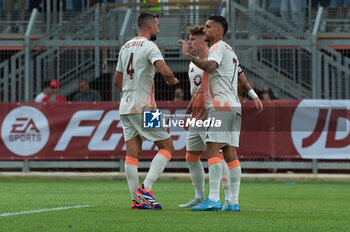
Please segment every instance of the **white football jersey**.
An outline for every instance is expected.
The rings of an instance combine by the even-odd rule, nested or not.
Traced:
[[[124,44],[120,51],[116,70],[123,73],[123,77],[122,96],[119,109],[120,115],[141,113],[145,110],[156,110],[156,105],[154,95],[154,76],[156,71],[155,69],[154,62],[158,60],[164,60],[162,55],[157,45],[153,42],[148,40],[144,37],[135,37]]]
[[[209,53],[208,60],[213,60],[218,64],[218,68],[214,72],[209,73],[208,100],[208,111],[234,111],[241,115],[241,104],[238,95],[237,84],[238,86],[238,72],[239,62],[237,57],[231,46],[221,40],[209,48]]]
[[[190,83],[190,89],[192,97],[194,97],[196,96],[198,91],[200,88],[203,76],[203,73],[204,71],[196,66],[192,61],[191,63],[190,61],[188,74]]]
[[[204,85],[202,86],[203,77],[208,74],[199,68],[193,63],[191,62],[189,65],[189,69],[188,73],[190,84],[190,88],[192,99],[192,117],[198,119],[204,120],[207,116],[206,105],[205,106],[207,97],[203,96],[208,92],[206,91],[202,88],[206,86]]]

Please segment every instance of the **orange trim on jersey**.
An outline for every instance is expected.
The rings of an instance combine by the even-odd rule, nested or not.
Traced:
[[[196,95],[194,95],[192,109],[192,117],[198,119],[205,120],[207,117],[206,105],[208,100],[208,73],[204,71],[202,77],[201,85],[200,86],[198,90]]]
[[[186,161],[191,162],[196,162],[200,161],[200,156],[192,154],[188,152],[186,154]]]
[[[132,108],[130,113],[133,114],[138,114],[139,113],[135,107]]]
[[[228,163],[228,169],[234,168],[235,167],[240,166],[240,164],[239,160],[235,160]]]
[[[202,87],[201,86],[197,93],[192,99],[193,99],[192,110],[192,117],[198,119],[204,120],[207,119],[207,115],[206,104],[204,95]]]
[[[216,43],[212,46],[211,50],[214,51],[218,50],[218,43]]]
[[[219,153],[221,160],[224,160],[223,152],[221,152]]]
[[[172,156],[170,152],[164,149],[160,149],[158,152],[158,154],[163,155],[169,162]]]
[[[211,157],[213,158],[209,158],[208,161],[208,165],[210,166],[217,163],[221,163],[221,158],[217,157]]]
[[[148,96],[146,101],[146,105],[143,107],[143,111],[145,111],[148,107],[149,106],[148,103],[150,103],[151,107],[150,111],[151,110],[155,110],[156,106],[156,104],[153,93],[154,93],[154,86],[152,86],[151,92]]]
[[[214,93],[212,87],[211,83],[209,83],[209,90],[212,100],[213,105],[216,110],[219,111],[231,111],[227,109],[231,109],[231,107],[228,101],[225,101],[225,102],[223,106],[221,106],[221,102],[216,100],[215,99]]]
[[[134,166],[138,166],[138,159],[134,158],[130,156],[126,156],[125,160],[125,164],[133,165]]]
[[[156,103],[154,97],[154,86],[152,86],[152,89],[150,97],[151,98],[150,101],[152,110],[155,110],[156,106]]]

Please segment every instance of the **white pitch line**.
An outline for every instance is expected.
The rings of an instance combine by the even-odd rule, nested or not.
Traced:
[[[76,205],[78,206],[73,206],[59,207],[48,209],[40,209],[36,210],[24,211],[9,213],[1,213],[0,216],[4,217],[9,216],[19,215],[26,214],[39,213],[51,211],[55,211],[71,209],[76,208],[81,208],[94,207],[91,205]]]
[[[245,210],[243,211],[260,212],[269,212],[286,213],[306,213],[323,214],[350,214],[350,212],[346,211],[321,211],[303,210],[297,210],[293,211],[289,210],[276,210],[260,209],[257,209],[253,210]]]

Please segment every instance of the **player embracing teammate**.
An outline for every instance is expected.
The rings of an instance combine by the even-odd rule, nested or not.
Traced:
[[[248,83],[246,78],[239,65],[238,59],[231,46],[224,42],[223,38],[228,29],[228,24],[225,18],[221,16],[211,16],[206,23],[203,31],[210,46],[209,54],[207,59],[190,54],[189,47],[184,40],[179,40],[183,47],[183,55],[187,58],[198,68],[204,71],[201,82],[202,93],[200,99],[192,99],[192,109],[194,102],[202,102],[207,112],[207,117],[221,120],[221,128],[209,127],[205,135],[205,154],[208,160],[209,170],[209,182],[210,190],[208,198],[205,201],[189,202],[192,211],[240,211],[238,200],[240,182],[241,170],[236,151],[239,144],[239,139],[241,124],[241,105],[238,96],[238,83],[243,87],[254,100],[258,112],[262,111],[263,105]],[[223,208],[220,199],[220,182],[222,179],[222,164],[219,153],[222,148],[224,158],[228,166],[228,174],[231,191],[230,200],[226,202]],[[201,166],[194,167],[193,162],[200,162],[198,157],[194,154],[186,155],[186,159],[189,165],[192,179],[193,179],[193,172],[200,173]],[[196,198],[201,197],[196,194]]]
[[[188,111],[194,118],[202,120],[213,118],[222,122],[220,127],[196,128],[190,128],[187,144],[188,153],[186,157],[190,170],[192,179],[197,184],[195,202],[189,202],[183,207],[191,207],[192,211],[220,210],[227,211],[239,211],[238,199],[241,171],[236,152],[239,142],[239,137],[241,125],[241,105],[238,96],[238,82],[245,89],[252,98],[259,113],[263,108],[262,103],[249,85],[241,69],[236,55],[231,47],[222,40],[228,29],[228,24],[225,18],[220,16],[210,16],[204,27],[200,29],[201,39],[196,41],[190,39],[190,46],[195,50],[195,42],[209,42],[210,49],[203,53],[198,45],[196,52],[199,57],[191,55],[188,46],[184,40],[179,40],[183,48],[183,54],[191,61],[190,69],[192,101]],[[174,151],[174,147],[170,135],[165,128],[142,128],[143,122],[142,112],[146,110],[157,110],[154,95],[154,80],[155,68],[157,68],[163,76],[167,84],[172,85],[179,83],[173,73],[166,64],[156,44],[152,41],[156,40],[159,29],[158,15],[148,12],[142,12],[139,16],[137,22],[139,30],[138,36],[125,43],[119,53],[118,63],[114,77],[114,83],[122,93],[119,111],[126,147],[125,172],[132,199],[132,209],[162,209],[161,205],[155,200],[151,187],[161,174],[169,161]],[[153,141],[159,149],[152,162],[144,182],[139,187],[138,160],[141,153],[143,140]],[[208,160],[209,168],[209,180],[210,190],[208,198],[204,201],[204,171],[199,158],[203,150]],[[225,184],[226,201],[223,208],[220,199],[220,183],[221,179]],[[222,162],[219,153],[220,148],[223,152],[223,157],[226,162]],[[227,165],[223,172],[222,165]]]

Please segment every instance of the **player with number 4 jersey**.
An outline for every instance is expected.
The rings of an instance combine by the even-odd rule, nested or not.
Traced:
[[[143,37],[135,37],[124,44],[119,54],[119,59],[117,69],[117,71],[123,73],[123,83],[122,96],[119,111],[121,115],[142,113],[145,110],[155,110],[156,106],[154,95],[154,83],[155,67],[153,64],[157,61],[164,61],[161,52],[155,43]]]
[[[179,82],[165,62],[158,47],[153,41],[155,41],[159,32],[159,25],[158,16],[148,12],[142,12],[138,17],[137,21],[139,33],[137,37],[130,40],[124,44],[119,53],[118,62],[114,78],[114,83],[122,93],[122,96],[119,109],[120,119],[122,123],[123,133],[126,146],[125,171],[132,199],[132,209],[162,209],[162,206],[155,200],[152,190],[152,186],[162,173],[166,165],[169,161],[174,151],[174,147],[170,135],[165,128],[142,128],[143,122],[143,111],[148,110],[156,110],[156,105],[154,95],[154,82],[155,68],[157,68],[163,76],[167,84],[173,85]],[[153,159],[148,173],[143,183],[139,187],[138,164],[138,160],[142,150],[142,140],[148,140],[154,142],[157,146],[159,150]]]

